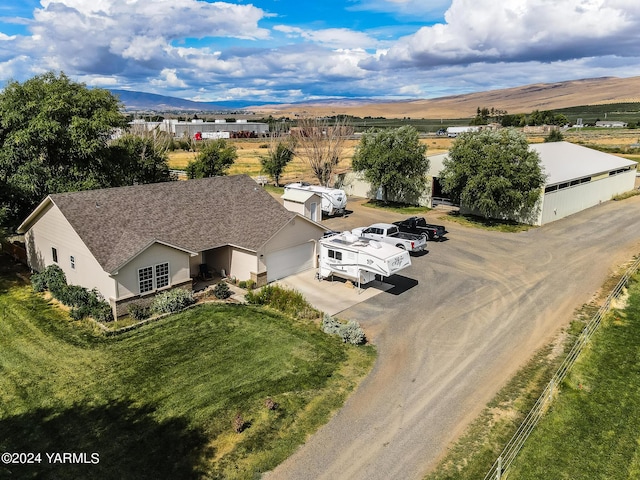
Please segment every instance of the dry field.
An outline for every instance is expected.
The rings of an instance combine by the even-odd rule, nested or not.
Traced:
[[[565,139],[570,142],[577,143],[587,146],[596,145],[614,147],[624,147],[640,141],[640,130],[603,130],[569,131],[565,133]],[[259,139],[236,139],[230,140],[237,148],[238,158],[229,171],[230,174],[245,174],[255,177],[261,175],[260,157],[267,154],[266,141]],[[314,178],[305,162],[297,157],[287,166],[281,180],[281,184],[296,181],[313,181]],[[428,146],[427,154],[431,155],[446,152],[454,139],[443,137],[430,137],[420,140]],[[169,166],[174,169],[184,169],[189,162],[195,158],[196,152],[177,151],[170,153]],[[351,159],[358,141],[349,139],[344,157],[336,169],[336,173],[342,173],[349,170],[351,165]],[[528,140],[532,143],[538,143],[543,141],[544,135],[531,135]],[[625,158],[640,161],[640,155],[624,155]]]

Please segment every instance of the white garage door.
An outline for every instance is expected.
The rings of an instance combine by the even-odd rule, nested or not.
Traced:
[[[312,268],[314,265],[313,259],[314,251],[314,242],[308,242],[304,244],[277,251],[267,254],[266,258],[267,274],[267,281],[274,281],[299,272]]]

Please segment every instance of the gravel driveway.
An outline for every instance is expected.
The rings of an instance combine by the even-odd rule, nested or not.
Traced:
[[[640,252],[640,200],[640,196],[620,202],[608,202],[557,222],[517,234],[489,232],[447,223],[449,241],[428,243],[429,254],[414,258],[411,267],[389,280],[399,286],[342,312],[340,318],[359,320],[370,339],[377,345],[379,356],[373,370],[339,412],[290,458],[264,477],[268,479],[364,479],[368,480],[419,479],[434,466],[445,452],[449,443],[456,439],[511,376],[571,318],[573,311],[591,298],[614,268]],[[353,215],[324,221],[328,228],[340,230],[403,217],[355,205]],[[434,223],[444,223],[433,210],[426,216]]]

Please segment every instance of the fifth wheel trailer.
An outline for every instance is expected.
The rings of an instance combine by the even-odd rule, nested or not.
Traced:
[[[392,245],[360,237],[349,232],[345,232],[326,237],[319,240],[320,249],[319,270],[319,278],[323,279],[333,275],[358,282],[358,286],[375,280],[376,276],[387,277],[392,275],[411,265],[409,252]]]

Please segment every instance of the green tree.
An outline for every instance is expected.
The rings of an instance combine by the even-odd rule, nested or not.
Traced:
[[[445,160],[440,179],[444,191],[449,194],[454,201],[489,218],[512,218],[527,221],[534,215],[541,189],[545,180],[538,154],[530,149],[525,136],[513,129],[505,129],[497,131],[484,130],[480,132],[462,134],[455,140]]]
[[[152,137],[127,134],[113,141],[110,145],[110,154],[114,159],[112,163],[119,164],[121,168],[111,173],[111,179],[114,185],[124,185],[140,183],[155,183],[171,180],[168,164],[168,157],[166,148]]]
[[[116,128],[126,126],[125,119],[120,112],[120,101],[108,91],[103,89],[89,89],[83,84],[71,81],[66,75],[49,72],[21,83],[11,80],[0,94],[0,188],[0,208],[4,213],[4,225],[13,229],[47,194],[101,187],[110,184],[109,175],[114,169],[108,154],[108,141]]]
[[[195,160],[189,163],[186,168],[188,179],[225,175],[229,167],[234,163],[237,158],[236,146],[227,143],[223,138],[211,141],[207,141],[198,154]]]
[[[271,137],[268,154],[260,157],[262,167],[262,171],[272,177],[276,186],[279,186],[280,177],[286,167],[291,161],[295,154],[295,148],[292,142],[283,140],[281,136],[275,135]]]
[[[429,161],[426,156],[427,146],[420,143],[418,131],[413,126],[404,126],[396,129],[379,131],[369,130],[363,134],[353,156],[352,166],[355,171],[363,172],[366,179],[375,187],[381,187],[384,201],[387,201],[389,194],[393,194],[397,198],[407,201],[419,197],[426,187],[426,177],[429,167]]]
[[[564,137],[561,131],[556,129],[554,129],[550,131],[550,133],[544,139],[545,144],[546,143],[553,142],[560,142],[564,140]]]

